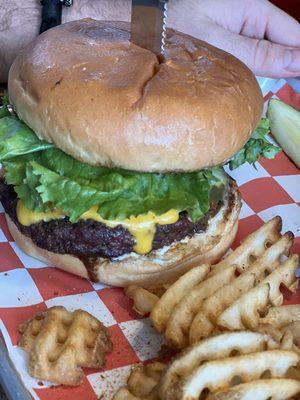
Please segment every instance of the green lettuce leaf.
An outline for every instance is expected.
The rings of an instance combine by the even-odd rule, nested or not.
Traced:
[[[77,160],[58,149],[54,145],[39,139],[30,128],[15,116],[11,116],[6,107],[2,107],[0,117],[0,162],[4,164],[6,182],[14,186],[19,197],[29,209],[36,211],[47,211],[54,208],[60,209],[67,214],[72,222],[76,222],[82,214],[93,206],[98,206],[98,212],[104,219],[122,220],[132,215],[146,214],[149,210],[159,215],[172,208],[182,211],[187,211],[192,221],[198,220],[208,211],[211,199],[219,199],[226,184],[227,178],[222,168],[206,169],[198,172],[177,174],[173,173],[165,174],[159,174],[141,173],[117,169],[90,166]],[[246,162],[254,164],[260,155],[267,158],[273,158],[280,149],[270,143],[265,137],[269,129],[268,119],[263,119],[252,136],[243,149],[236,154],[229,162],[230,169],[234,169]]]
[[[5,176],[7,183],[13,185],[18,196],[29,209],[36,211],[47,211],[56,207],[66,213],[72,222],[76,222],[82,214],[93,206],[99,206],[98,213],[106,219],[122,220],[132,215],[138,215],[152,211],[158,215],[162,214],[172,208],[182,211],[187,211],[194,222],[199,219],[209,210],[212,188],[224,188],[227,179],[222,169],[218,168],[191,173],[177,174],[160,174],[140,173],[124,170],[90,166],[77,160],[46,142],[38,139],[31,129],[14,117],[2,117],[0,121],[0,160],[3,164],[6,172]]]
[[[5,116],[0,119],[0,160],[3,161],[15,157],[19,155],[29,154],[35,152],[47,149],[53,147],[53,145],[45,141],[39,140],[29,127],[20,121],[17,117],[11,116]]]
[[[53,207],[51,203],[45,203],[42,198],[41,194],[37,191],[37,187],[40,183],[38,177],[32,172],[31,161],[25,165],[25,177],[20,185],[15,186],[15,190],[21,200],[22,199],[27,208],[36,211],[43,211],[45,212],[51,210]]]
[[[95,179],[85,179],[81,176],[66,175],[61,162],[52,170],[47,167],[47,163],[42,164],[36,161],[29,161],[26,167],[25,176],[21,185],[15,187],[16,192],[28,208],[38,211],[45,211],[54,206],[67,214],[72,222],[76,222],[82,214],[93,206],[99,206],[99,214],[106,219],[122,220],[132,215],[144,214],[150,210],[159,215],[173,208],[182,211],[187,209],[192,220],[197,221],[209,208],[211,187],[217,183],[222,186],[221,181],[212,173],[207,176],[202,172],[191,174],[157,174],[135,173],[119,170],[107,170],[101,167],[98,172],[106,170]],[[84,175],[85,168],[89,173],[90,166],[82,163],[82,169],[79,175]],[[71,157],[66,155],[63,164],[68,164],[67,159],[72,163]],[[40,157],[41,163],[44,157]],[[56,153],[61,152],[56,149]]]
[[[266,135],[270,132],[269,120],[266,118],[260,120],[260,122],[258,126],[244,147],[237,153],[233,157],[229,162],[229,167],[232,171],[237,168],[241,165],[247,162],[255,166],[255,163],[258,159],[260,155],[265,158],[273,159],[276,155],[281,149],[279,147],[272,144],[266,139]]]

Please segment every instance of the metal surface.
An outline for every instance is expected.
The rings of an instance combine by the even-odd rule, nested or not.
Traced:
[[[32,400],[32,397],[23,384],[20,377],[15,368],[11,360],[10,359],[7,351],[3,341],[0,334],[0,385],[7,396],[7,400]]]
[[[157,56],[163,55],[165,46],[166,24],[167,6],[168,0],[132,0],[131,27],[131,42],[139,46],[154,52]]]

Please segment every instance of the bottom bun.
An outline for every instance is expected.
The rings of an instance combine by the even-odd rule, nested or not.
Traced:
[[[94,281],[110,285],[126,287],[131,284],[137,284],[146,287],[159,285],[173,281],[189,269],[201,263],[213,263],[223,256],[232,243],[236,235],[238,224],[238,219],[241,203],[238,190],[234,185],[230,194],[225,200],[224,204],[216,215],[209,220],[206,231],[172,244],[161,249],[153,251],[146,255],[139,255],[135,253],[131,253],[112,260],[101,258],[83,260],[73,255],[50,252],[35,245],[31,239],[20,232],[17,227],[6,213],[6,217],[9,229],[18,246],[26,253],[50,265],[56,266],[66,271]]]

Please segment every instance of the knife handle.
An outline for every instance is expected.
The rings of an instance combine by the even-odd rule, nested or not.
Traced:
[[[73,0],[41,0],[42,10],[42,22],[40,28],[40,33],[42,33],[47,30],[51,28],[61,24],[62,18],[62,6],[71,6],[73,2]]]

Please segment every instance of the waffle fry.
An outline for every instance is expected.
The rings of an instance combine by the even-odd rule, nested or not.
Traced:
[[[166,367],[166,365],[159,362],[155,362],[144,366],[140,366],[134,369],[133,370],[128,380],[127,385],[128,383],[128,388],[133,395],[140,397],[147,397],[151,393],[153,389],[157,384],[160,378],[162,373]],[[141,386],[141,382],[143,383]]]
[[[300,382],[295,380],[289,379],[278,379],[274,379],[260,380],[238,385],[231,389],[219,392],[214,395],[210,400],[228,400],[232,399],[241,400],[248,400],[252,399],[259,400],[265,400],[269,399],[276,400],[282,400],[289,399],[296,395],[300,392]]]
[[[300,349],[300,321],[296,321],[282,328],[282,331],[286,333],[286,332],[290,332],[293,338],[293,341],[296,346]]]
[[[229,387],[233,378],[237,376],[242,377],[244,381],[248,382],[252,380],[258,380],[266,371],[270,371],[271,377],[284,377],[291,366],[296,366],[299,361],[299,356],[294,351],[278,350],[270,350],[262,352],[254,353],[240,356],[225,358],[205,363],[195,370],[184,382],[179,397],[182,400],[198,400],[204,389],[208,389],[212,392],[219,391]]]
[[[274,348],[277,348],[279,344],[281,349],[288,350],[292,350],[298,352],[300,351],[295,344],[292,332],[289,330],[283,331],[269,324],[265,324],[261,325],[258,325],[257,330],[259,332],[267,334],[273,339],[275,343],[276,343]]]
[[[282,256],[288,255],[293,239],[293,234],[288,232],[281,236],[279,232],[281,225],[281,219],[277,216],[252,234],[234,251],[204,274],[200,276],[201,266],[195,271],[191,270],[170,287],[160,299],[156,302],[150,315],[154,326],[158,331],[164,333],[170,345],[180,349],[192,344],[209,335],[218,333],[226,329],[256,329],[260,322],[261,318],[257,311],[264,312],[271,306],[280,306],[282,302],[282,295],[279,290],[279,285],[283,284],[292,291],[296,288],[297,281],[295,276],[298,260],[296,255],[291,257],[282,264]],[[235,308],[236,319],[232,321],[232,307],[240,304],[239,314]],[[195,274],[199,275],[197,280]]]
[[[165,364],[159,362],[155,362],[147,365],[139,365],[133,368],[127,382],[127,387],[119,390],[114,397],[114,400],[136,400],[140,399],[155,400],[159,400],[158,389],[157,385],[160,379],[162,374],[166,368]]]
[[[299,260],[298,255],[294,255],[275,270],[256,287],[244,294],[221,314],[218,318],[217,323],[218,325],[230,330],[234,330],[247,328],[254,329],[259,324],[260,318],[260,313],[264,312],[269,304],[274,305],[282,304],[283,297],[280,291],[280,285],[282,284],[289,289],[293,290],[297,281],[295,276],[295,272],[298,266]]]
[[[170,364],[167,368],[162,364],[156,367],[156,363],[145,366],[139,366],[133,370],[129,378],[127,388],[120,389],[113,400],[193,400],[200,399],[207,400],[263,400],[274,399],[280,400],[297,399],[296,395],[300,393],[300,382],[296,375],[296,379],[291,378],[289,371],[299,363],[300,355],[296,352],[289,350],[283,350],[280,343],[274,341],[270,335],[261,332],[242,331],[238,332],[228,332],[203,340],[179,354]],[[154,370],[154,379],[149,379],[151,373],[147,369]]]
[[[266,249],[275,243],[279,240],[281,236],[280,232],[282,228],[282,222],[281,217],[277,216],[272,219],[266,223],[260,228],[245,238],[244,240],[238,248],[224,259],[214,266],[214,271],[216,272],[219,270],[227,267],[233,265],[237,266],[238,271],[241,273],[251,265],[253,261],[257,259],[263,255]]]
[[[196,314],[190,327],[189,336],[190,343],[195,343],[200,339],[213,333],[217,326],[224,328],[221,317],[227,308],[228,308],[244,295],[251,292],[251,290],[255,291],[256,285],[259,285],[266,273],[275,273],[277,267],[280,268],[280,257],[287,252],[292,243],[291,235],[288,233],[283,236],[263,253],[260,258],[253,262],[239,277],[235,277],[226,285],[222,287],[205,300],[198,309],[198,313]],[[248,326],[244,326],[238,329],[250,328],[253,329],[259,324],[257,320],[254,321],[250,320]],[[268,298],[268,288],[265,288],[260,291],[260,295]],[[258,298],[253,295],[249,300],[254,307],[253,301],[258,302]],[[232,330],[235,328],[229,328],[226,324],[225,328]],[[293,271],[293,283],[295,279]],[[278,300],[282,298],[278,295]],[[263,304],[265,305],[266,301]]]
[[[286,326],[295,322],[300,321],[300,305],[298,304],[296,305],[289,305],[277,307],[273,307],[269,309],[268,313],[265,317],[260,319],[260,323],[265,324],[270,324],[275,326],[279,328],[282,328]]]
[[[281,335],[288,347],[291,340],[295,346],[298,347],[298,351],[300,351],[300,304],[297,305],[288,305],[276,307],[271,307],[268,311],[267,315],[260,319],[260,329],[266,331],[269,329],[269,331],[273,331],[273,336],[275,331],[276,331],[277,336]]]
[[[29,353],[29,364],[28,369],[30,375],[36,378],[51,381],[57,383],[74,386],[80,384],[83,378],[84,374],[80,367],[89,367],[98,368],[103,366],[105,362],[105,353],[112,351],[112,345],[105,327],[98,320],[88,313],[82,310],[77,310],[72,313],[67,311],[64,307],[57,306],[49,309],[45,312],[37,315],[32,319],[19,326],[19,329],[22,335],[18,345]]]
[[[143,316],[151,312],[151,311],[156,303],[159,299],[159,297],[158,296],[143,288],[135,285],[130,285],[129,287],[125,289],[125,295],[129,298],[133,300],[133,308],[135,312],[141,316]]]
[[[126,388],[121,388],[115,395],[113,398],[113,400],[138,400],[140,399],[130,393],[130,391]]]
[[[202,282],[190,291],[189,295],[182,299],[182,301],[177,305],[176,311],[172,312],[169,318],[166,329],[166,336],[170,344],[174,347],[179,348],[183,348],[189,346],[189,337],[188,335],[190,327],[196,314],[204,300],[210,296],[219,289],[234,279],[235,273],[235,268],[231,267],[220,271],[215,275]]]
[[[125,295],[133,301],[133,309],[138,315],[142,317],[150,313],[154,307],[154,306],[159,299],[166,291],[171,285],[170,283],[168,284],[164,284],[160,286],[148,287],[146,289],[136,285],[131,285],[123,290]]]
[[[209,266],[205,264],[194,268],[181,277],[164,293],[159,301],[155,305],[151,313],[151,317],[155,327],[159,332],[163,332],[165,330],[168,319],[171,313],[176,307],[180,302],[184,296],[188,293],[198,284],[203,280],[210,270]]]
[[[173,391],[177,387],[179,382],[192,373],[193,370],[202,364],[205,360],[213,360],[224,357],[227,357],[234,351],[244,354],[262,350],[267,347],[276,347],[275,343],[273,343],[273,339],[268,335],[260,333],[244,331],[246,332],[232,332],[226,333],[203,340],[196,345],[188,349],[180,356],[171,363],[163,377],[160,384],[160,393],[162,398],[171,398]]]

